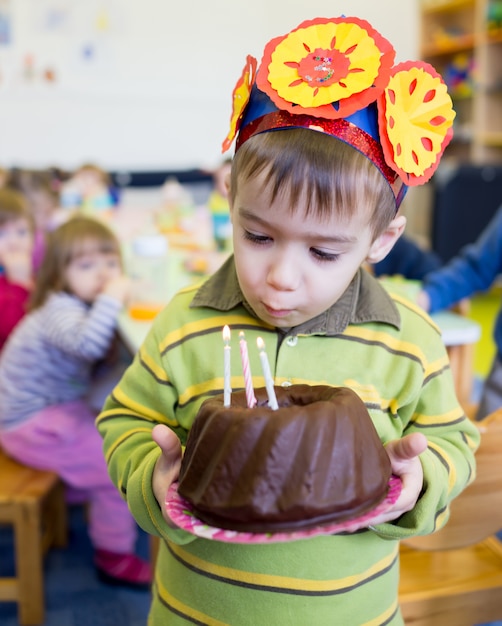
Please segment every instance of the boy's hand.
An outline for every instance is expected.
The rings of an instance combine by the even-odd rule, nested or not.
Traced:
[[[157,461],[153,474],[152,483],[154,494],[158,502],[165,520],[170,527],[176,528],[176,525],[171,521],[166,512],[165,501],[167,491],[171,483],[178,479],[182,455],[181,444],[175,433],[166,426],[158,424],[154,428],[152,432],[152,438],[162,450],[162,454]]]
[[[400,439],[389,442],[386,446],[386,450],[391,462],[393,474],[400,477],[402,484],[402,490],[398,499],[391,508],[371,522],[372,526],[396,519],[414,507],[422,489],[423,483],[423,471],[419,455],[427,449],[427,440],[425,436],[419,433],[412,433]]]

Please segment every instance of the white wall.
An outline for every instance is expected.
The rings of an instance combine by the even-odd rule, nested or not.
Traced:
[[[87,160],[95,161],[108,169],[155,169],[214,166],[221,158],[220,145],[228,129],[232,90],[249,52],[260,60],[264,46],[270,38],[284,34],[304,20],[319,16],[356,15],[367,20],[389,39],[396,49],[398,61],[417,58],[418,43],[417,0],[177,0],[12,0],[12,46],[0,46],[0,165],[7,166],[45,167],[51,165],[72,168]],[[28,82],[22,78],[23,62],[27,54],[32,54],[35,78]],[[51,85],[38,78],[45,67],[53,67],[59,80]],[[40,27],[52,6],[55,21],[49,29]],[[107,20],[97,27],[96,16],[102,9]],[[92,50],[92,58],[86,60],[81,52],[85,46]]]

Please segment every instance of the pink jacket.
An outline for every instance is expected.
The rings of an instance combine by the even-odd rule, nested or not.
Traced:
[[[5,275],[0,275],[0,350],[2,349],[9,335],[13,329],[26,313],[26,307],[30,291],[24,287],[9,282]]]

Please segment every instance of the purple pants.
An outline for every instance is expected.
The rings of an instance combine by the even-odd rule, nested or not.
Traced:
[[[109,477],[103,453],[103,441],[95,425],[96,416],[84,401],[76,401],[49,407],[35,414],[18,428],[0,433],[1,445],[8,454],[25,465],[40,469],[51,470],[58,474],[68,487],[69,501],[89,502],[88,526],[91,542],[96,549],[103,549],[118,553],[134,553],[137,531],[136,524],[129,511],[127,506]]]

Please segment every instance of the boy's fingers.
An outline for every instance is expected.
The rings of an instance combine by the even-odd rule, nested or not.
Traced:
[[[152,431],[152,438],[162,450],[164,456],[176,460],[181,456],[181,445],[179,439],[171,429],[164,425],[157,424]]]
[[[427,446],[427,439],[423,434],[417,433],[413,433],[405,436],[401,439],[392,441],[387,444],[386,448],[390,458],[397,462],[410,460],[416,457],[426,450]]]

